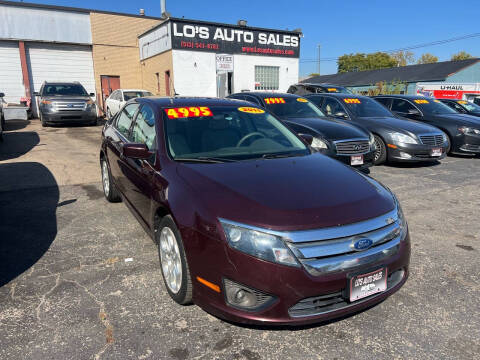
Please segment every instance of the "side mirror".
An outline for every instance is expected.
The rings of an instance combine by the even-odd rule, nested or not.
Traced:
[[[137,159],[148,159],[152,155],[152,151],[151,153],[148,148],[145,144],[137,143],[129,143],[127,144],[123,144],[122,148],[121,149],[121,153],[124,157],[128,158]]]
[[[5,95],[3,92],[0,92],[0,98],[3,98]]]
[[[345,119],[349,117],[348,116],[345,112],[339,111],[340,112],[336,112],[333,116],[337,118]]]
[[[95,95],[95,93],[90,93],[89,95],[90,97],[94,97]]]
[[[313,139],[314,139],[312,135],[306,134],[298,134],[300,138],[304,140],[308,145],[311,145],[313,141]]]
[[[416,109],[409,109],[407,113],[407,115],[418,116],[420,116],[420,112]]]

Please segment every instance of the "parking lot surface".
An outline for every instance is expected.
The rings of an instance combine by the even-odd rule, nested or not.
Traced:
[[[297,328],[267,328],[239,326],[215,318],[196,306],[181,307],[170,299],[163,285],[156,247],[124,205],[105,202],[101,188],[98,155],[101,127],[64,127],[42,128],[36,119],[29,122],[10,122],[0,147],[0,359],[7,359],[373,359],[478,359],[480,352],[480,221],[480,158],[450,157],[438,164],[427,166],[400,165],[375,167],[370,174],[393,190],[400,199],[410,227],[412,243],[411,271],[410,278],[402,289],[382,303],[356,315],[326,324]]]

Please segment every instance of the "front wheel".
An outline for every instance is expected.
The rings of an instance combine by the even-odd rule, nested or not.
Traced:
[[[384,142],[378,135],[374,135],[375,143],[375,148],[376,148],[374,156],[374,163],[375,165],[379,165],[385,163],[387,156],[386,147]]]
[[[159,256],[162,274],[163,279],[168,293],[173,300],[179,304],[184,305],[192,303],[192,285],[191,278],[183,244],[180,233],[171,216],[165,216],[160,223],[155,234],[158,245]]]
[[[109,169],[108,164],[105,158],[101,159],[102,182],[105,198],[110,202],[119,202],[121,199],[112,181],[111,175]]]

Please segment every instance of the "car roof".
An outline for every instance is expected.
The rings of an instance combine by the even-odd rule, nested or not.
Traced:
[[[136,98],[132,100],[135,101],[146,103],[161,107],[176,107],[199,106],[243,106],[254,107],[256,106],[247,101],[234,99],[208,98],[210,97],[168,97],[151,96],[147,97]]]
[[[255,92],[251,91],[253,92],[243,92],[232,94],[233,95],[250,95],[261,98],[276,97],[290,97],[295,98],[302,97],[300,96],[295,94],[287,93],[282,93],[262,92]]]
[[[310,98],[308,97],[323,96],[323,97],[328,96],[338,98],[367,98],[367,96],[359,95],[355,94],[343,93],[335,93],[331,92],[333,93],[315,93],[303,95],[305,96],[303,97]]]

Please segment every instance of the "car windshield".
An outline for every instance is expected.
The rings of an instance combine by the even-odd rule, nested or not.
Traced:
[[[289,118],[316,118],[325,116],[322,111],[313,104],[304,98],[292,97],[265,97],[264,100],[267,109],[277,116],[282,119]]]
[[[70,96],[88,96],[86,90],[79,84],[49,84],[44,86],[44,89],[42,95],[45,96],[53,96],[57,95]]]
[[[153,94],[147,91],[125,91],[123,92],[124,96],[124,100],[127,101],[133,98],[136,98],[148,96],[152,96]]]
[[[476,112],[480,113],[480,106],[474,103],[473,103],[466,101],[458,101],[457,103],[461,105],[463,107],[468,111],[471,112]]]
[[[347,107],[353,113],[355,117],[396,117],[388,109],[376,101],[367,97],[355,98],[343,98],[342,100]]]
[[[445,114],[453,114],[458,112],[454,110],[447,105],[438,100],[430,98],[423,98],[421,99],[414,99],[413,101],[417,107],[419,107],[422,112],[428,115]]]
[[[270,157],[302,156],[311,153],[302,141],[279,121],[265,110],[254,107],[242,107],[234,106],[186,107],[165,109],[165,131],[168,150],[173,159],[177,161],[212,162],[232,161]]]

